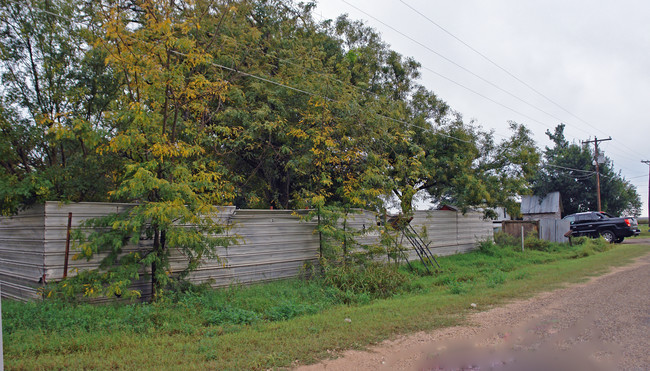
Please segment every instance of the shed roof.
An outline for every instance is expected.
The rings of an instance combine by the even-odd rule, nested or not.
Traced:
[[[542,198],[538,196],[522,196],[521,207],[521,214],[533,214],[554,213],[561,212],[562,210],[560,194],[559,192],[551,192]]]
[[[438,206],[437,210],[454,211],[460,211],[460,208],[457,207],[453,205],[445,204],[441,204],[443,205]]]

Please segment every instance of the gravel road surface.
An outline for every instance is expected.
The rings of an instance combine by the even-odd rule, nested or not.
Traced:
[[[592,279],[586,283],[574,285],[471,315],[468,320],[471,325],[418,333],[383,342],[367,351],[346,351],[340,358],[298,368],[298,370],[532,370],[650,370],[650,254],[646,254],[632,264],[614,269],[607,274]],[[632,243],[642,243],[639,239]],[[650,244],[650,239],[642,242]]]

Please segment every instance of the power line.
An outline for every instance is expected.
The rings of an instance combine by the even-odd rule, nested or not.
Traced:
[[[333,102],[341,103],[341,102],[326,96],[277,82],[270,79],[245,72],[237,69],[212,62],[209,63],[213,66],[233,72],[278,86],[282,87],[311,96],[318,97]],[[511,111],[536,122],[551,128],[551,127],[541,122],[514,109],[492,99],[457,82],[429,68],[424,68],[429,71],[482,97]],[[403,120],[395,119],[375,112],[374,114],[380,117],[396,122],[413,126],[424,130],[428,129]],[[461,68],[496,87],[500,88],[449,59],[432,50],[430,50]],[[372,94],[378,97],[379,95],[366,89],[361,88],[351,84],[346,83],[338,79],[326,76],[338,82]],[[74,22],[71,18],[42,9],[34,9],[36,10]],[[471,143],[473,142],[465,140],[437,131],[433,131],[437,134],[466,143]],[[172,53],[186,57],[186,54],[176,51],[172,51]],[[341,0],[357,9],[359,9],[343,0]],[[316,72],[306,68],[304,69],[312,72]],[[294,65],[298,64],[290,63]],[[506,93],[510,93],[504,90]]]
[[[641,154],[637,152],[633,152],[628,150],[626,146],[617,146],[613,148],[616,151],[621,151],[621,150],[626,153],[619,152],[619,156],[622,153],[624,158],[625,156],[628,160],[637,161],[638,157],[641,157]],[[617,143],[619,142],[615,139],[612,139],[612,142]]]
[[[343,103],[332,98],[326,96],[285,84],[263,77],[245,72],[237,69],[212,62],[209,63],[213,66],[249,77],[271,84],[311,96],[318,97],[332,102]],[[550,127],[543,123],[512,108],[494,100],[447,77],[431,69],[423,67],[425,69],[484,98],[509,110],[540,124]],[[485,79],[442,55],[427,47],[430,50],[443,58],[490,84],[529,105],[530,104]],[[317,73],[338,82],[354,88],[360,90],[379,96],[379,95],[366,89],[344,82],[340,80],[316,71],[303,67],[291,62],[289,63],[303,68],[313,73]],[[396,119],[374,112],[375,115],[382,118],[427,130],[432,129],[419,126],[407,121]],[[415,42],[425,47],[425,45],[420,43],[388,25],[382,22],[356,7],[343,0],[342,1],[358,10]],[[35,9],[35,10],[74,22],[71,18],[42,9]],[[472,143],[472,142],[443,133],[438,131],[434,131],[436,134],[467,143]],[[183,53],[172,50],[172,53],[183,56],[187,56]]]
[[[216,67],[238,73],[238,74],[256,79],[262,81],[285,88],[311,96],[322,98],[329,101],[334,102],[338,102],[324,95],[318,94],[305,90],[300,89],[295,87],[284,84],[262,77],[252,74],[233,68],[218,64],[213,62],[208,62],[215,67]],[[187,54],[179,52],[172,50],[171,53],[175,54],[180,56],[187,57]]]
[[[572,168],[556,165],[545,163],[542,167],[546,166],[556,168],[573,171],[583,172],[585,173],[594,174],[596,173],[592,170],[587,170]]]
[[[505,89],[485,78],[449,58],[425,44],[417,40],[392,26],[382,21],[345,0],[340,0],[346,4],[390,29],[415,43],[431,52],[455,66],[475,77],[495,88],[507,94],[525,104],[561,122],[564,120],[528,102],[511,92]],[[534,119],[532,120],[549,128],[553,128],[552,127]],[[578,127],[579,130],[588,132],[584,130]],[[462,88],[467,88],[459,84]],[[423,67],[423,68],[428,70],[427,68]],[[445,77],[439,74],[438,75]]]
[[[299,64],[291,62],[291,60],[287,58],[282,58],[270,55],[268,52],[261,50],[257,50],[268,57],[276,57],[280,61],[284,62],[315,74],[317,74],[346,86],[351,87],[360,91],[368,93],[380,99],[381,95],[370,90],[348,83],[323,72],[313,70]],[[469,88],[433,70],[426,67],[421,67],[443,78],[468,90],[473,93],[486,99],[511,111],[538,123],[545,125],[547,125],[512,108],[505,105]],[[378,114],[380,116],[387,119],[398,122],[403,123],[426,130],[426,128],[400,120],[394,119],[390,117]],[[498,133],[494,134],[505,138],[509,137]],[[464,141],[458,138],[451,137],[452,138]],[[445,134],[437,132],[442,135],[446,135]],[[234,43],[238,43],[236,39]],[[464,142],[470,143],[468,140]],[[249,47],[243,46],[249,49]]]
[[[552,130],[552,127],[529,116],[514,109],[491,98],[464,85],[433,70],[423,65],[422,68],[430,72],[435,74],[440,77],[467,90],[485,99],[505,108],[530,120],[538,123]]]
[[[511,72],[454,34],[403,0],[400,0],[401,3],[453,38],[490,63],[498,68],[517,81],[562,110],[590,127],[601,132],[604,132],[578,116],[574,114]],[[455,62],[417,41],[400,31],[344,0],[340,0],[387,27],[416,43],[426,48],[442,58],[475,76],[502,91],[545,114],[562,122],[566,121],[538,107],[527,102],[506,90],[494,84],[475,73],[461,66]],[[625,148],[625,152],[636,156],[639,154],[633,154]],[[532,120],[548,127],[549,126],[534,119]],[[586,132],[584,129],[576,126],[577,129]],[[525,115],[523,117],[531,118]]]
[[[225,66],[212,62],[210,62],[211,65],[238,73],[242,75],[263,81],[269,83],[287,88],[295,91],[329,100],[330,101],[338,103],[343,103],[343,102],[324,96],[277,82],[252,74],[241,71],[234,68],[229,67]],[[398,119],[392,118],[388,116],[374,112],[374,114],[382,118],[390,120],[396,122],[401,123],[426,130],[429,129],[424,127],[419,126],[407,121]],[[474,143],[469,141],[459,138],[437,131],[432,131],[437,134],[466,143]],[[172,53],[186,56],[185,54],[180,52],[172,51]]]
[[[476,73],[468,69],[451,59],[401,31],[373,16],[367,12],[345,0],[340,0],[344,3],[406,38],[426,49],[443,59],[481,80],[513,97],[527,105],[561,122],[567,122],[560,118],[522,99],[518,96],[505,89],[504,89]],[[415,11],[423,17],[428,20],[487,60],[532,90],[536,93],[592,128],[601,131],[564,108],[554,101],[499,65],[483,54],[448,31],[402,0],[399,0],[405,5]],[[499,102],[464,85],[425,66],[421,68],[426,70],[442,78],[491,102],[507,109],[547,128],[554,129],[554,127],[533,118],[519,111]],[[579,126],[570,125],[581,131],[587,133],[589,132]]]
[[[603,132],[571,112],[538,90],[515,75],[505,68],[498,64],[488,57],[449,31],[407,3],[403,0],[399,1],[428,21],[433,24],[452,37],[483,58],[484,59],[504,72],[508,75],[528,88],[537,94],[575,118],[596,130]],[[555,118],[555,116],[550,116]]]
[[[378,98],[382,98],[379,94],[355,85],[346,82],[322,72],[316,71],[292,62],[286,58],[279,58],[277,59],[303,69],[312,73],[317,74],[337,82],[345,86],[351,87],[360,91],[368,93]],[[429,129],[403,120],[401,120],[392,118],[375,112],[377,116],[396,122],[405,124],[425,130]],[[287,87],[300,92],[320,97],[318,94],[306,91],[275,82],[271,80],[264,79],[262,80],[273,84]],[[228,67],[212,63],[217,67],[224,68],[256,79],[257,76]],[[466,143],[472,143],[472,142],[448,135],[435,130],[435,133],[447,137]],[[326,97],[321,97],[323,98],[333,102],[341,103],[342,102]],[[272,57],[268,52],[261,50],[262,53],[267,56]],[[506,106],[504,107],[509,109],[518,114],[518,112]],[[500,134],[496,134],[506,138],[508,137]],[[476,94],[482,95],[476,91]],[[445,76],[441,75],[441,77],[446,78]],[[495,101],[495,103],[500,104],[500,103]],[[430,71],[435,73],[435,71]],[[485,97],[487,99],[491,98]]]

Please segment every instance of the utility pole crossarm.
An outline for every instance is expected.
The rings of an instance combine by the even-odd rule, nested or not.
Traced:
[[[598,162],[599,155],[598,148],[598,144],[599,142],[612,140],[611,136],[606,139],[599,139],[595,136],[593,140],[582,141],[582,144],[594,143],[595,153],[595,161],[597,181],[597,203],[598,211],[601,212],[602,210],[601,204],[600,189],[599,163]]]

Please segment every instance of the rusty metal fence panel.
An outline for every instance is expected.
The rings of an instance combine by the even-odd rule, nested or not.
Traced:
[[[524,237],[525,237],[531,234],[539,238],[539,221],[502,221],[502,228],[503,232],[516,237],[521,237],[521,232],[522,226],[524,229]]]

